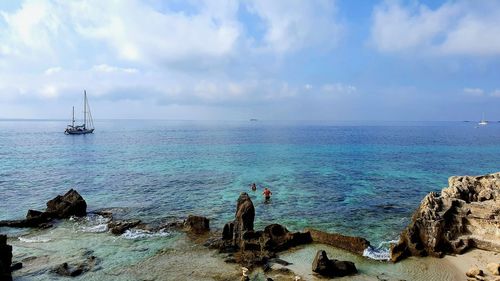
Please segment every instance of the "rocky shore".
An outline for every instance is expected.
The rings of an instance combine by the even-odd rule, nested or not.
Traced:
[[[25,220],[0,221],[0,226],[43,229],[50,228],[61,220],[70,219],[76,223],[93,215],[104,218],[106,232],[116,235],[123,235],[130,231],[144,231],[148,233],[168,233],[177,231],[184,234],[195,245],[206,247],[206,251],[198,249],[204,258],[197,258],[196,253],[185,248],[173,256],[162,250],[148,260],[126,270],[119,274],[131,274],[130,270],[140,270],[144,268],[155,268],[155,264],[165,265],[165,261],[173,261],[174,257],[183,257],[201,263],[207,259],[211,260],[210,270],[217,271],[217,260],[228,265],[225,269],[233,272],[206,280],[250,280],[249,274],[260,280],[292,280],[301,276],[314,280],[321,277],[331,278],[350,275],[357,280],[400,280],[383,271],[413,271],[412,264],[425,264],[427,268],[439,264],[444,267],[454,268],[470,280],[499,280],[500,266],[496,253],[500,253],[500,172],[491,175],[451,177],[447,188],[443,189],[440,194],[432,193],[427,195],[413,215],[411,223],[402,233],[398,243],[391,247],[391,263],[372,264],[363,254],[371,246],[369,241],[361,237],[354,237],[307,228],[298,232],[292,232],[282,225],[273,222],[262,229],[254,229],[255,208],[249,194],[242,192],[236,201],[234,220],[226,223],[222,230],[210,229],[210,219],[197,215],[189,215],[185,220],[172,220],[153,222],[144,222],[138,219],[122,218],[111,210],[101,210],[88,213],[85,199],[73,189],[48,201],[46,211],[29,210]],[[39,271],[62,276],[76,276],[100,271],[107,264],[94,250],[80,249],[74,259],[50,264],[49,268],[43,269],[44,264],[37,265]],[[12,270],[23,266],[19,263],[12,267],[12,247],[7,244],[6,235],[0,235],[0,280],[9,280]],[[447,257],[438,262],[427,259],[404,261],[409,257],[441,257],[452,254],[461,256]],[[443,280],[456,280],[456,275],[430,275]],[[237,268],[248,268],[245,274],[237,273]],[[36,257],[27,257],[28,268]],[[146,278],[147,273],[137,273],[137,278]],[[367,264],[374,268],[379,267],[384,269],[367,269]],[[203,271],[203,264],[198,264],[199,270]],[[408,276],[418,276],[418,272],[409,274]],[[215,248],[217,256],[211,255]],[[47,255],[42,260],[50,259]],[[400,261],[405,265],[399,267]],[[162,273],[154,273],[158,277]]]
[[[500,252],[500,173],[481,176],[457,176],[449,178],[449,186],[443,189],[440,194],[436,193],[430,193],[422,201],[420,205],[413,215],[411,223],[402,233],[398,243],[391,248],[391,260],[396,262],[410,256],[429,256],[441,257],[446,254],[461,254],[472,248],[476,248],[491,251]]]

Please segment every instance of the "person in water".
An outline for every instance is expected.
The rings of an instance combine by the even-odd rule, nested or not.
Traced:
[[[254,183],[252,183],[251,187],[252,191],[256,191],[257,189],[256,184]]]
[[[265,200],[267,201],[269,200],[271,195],[272,195],[272,193],[267,187],[265,188],[264,189],[264,190],[262,194],[265,196]]]

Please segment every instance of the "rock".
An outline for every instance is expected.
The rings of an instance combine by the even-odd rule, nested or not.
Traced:
[[[76,216],[80,217],[86,215],[86,208],[87,206],[85,201],[76,190],[70,189],[64,196],[59,195],[47,202],[47,208],[45,212],[33,210],[28,210],[25,220],[12,220],[0,221],[0,226],[17,227],[31,227],[48,228],[52,226],[50,223],[53,219],[64,218],[68,218],[72,216]]]
[[[225,224],[223,228],[222,237],[223,240],[233,240],[234,224],[234,222],[229,222]]]
[[[12,246],[8,245],[7,242],[7,236],[5,235],[0,235],[0,280],[11,281],[12,279],[11,274],[12,252]]]
[[[11,271],[13,271],[21,269],[23,266],[24,265],[20,262],[17,262],[11,265]]]
[[[118,220],[116,221],[110,221],[108,224],[108,228],[112,234],[119,235],[123,234],[125,231],[131,228],[138,226],[141,222],[140,220],[128,220],[130,221],[122,220]]]
[[[293,233],[287,230],[284,226],[277,224],[268,225],[263,231],[258,231],[254,230],[254,225],[255,211],[253,203],[247,193],[242,192],[237,201],[236,212],[234,221],[225,224],[220,239],[210,239],[204,244],[209,247],[219,249],[219,253],[234,253],[232,260],[244,266],[250,268],[257,265],[266,265],[268,261],[276,256],[276,252],[285,250],[291,247],[303,244],[310,243],[312,240],[309,232],[302,233],[297,231]]]
[[[51,270],[54,273],[62,276],[75,277],[83,274],[96,268],[96,266],[100,263],[100,259],[99,259],[94,256],[87,256],[84,260],[78,263],[71,265],[67,263],[64,263],[58,266],[57,266]]]
[[[338,248],[343,249],[348,251],[359,255],[363,255],[364,250],[370,246],[370,242],[364,238],[358,237],[347,236],[335,233],[329,233],[313,229],[308,228],[304,229],[310,233],[313,242],[325,244]]]
[[[272,224],[265,227],[264,232],[265,238],[268,238],[264,245],[264,249],[272,251],[282,251],[299,245],[306,244],[312,242],[311,236],[309,232],[302,233],[300,232],[290,233],[284,226],[277,224]]]
[[[486,267],[491,274],[496,275],[500,275],[500,263],[488,263]]]
[[[78,267],[70,267],[67,262],[62,264],[54,268],[52,271],[57,274],[63,276],[68,276],[73,277],[81,275],[83,273],[83,269]]]
[[[357,270],[354,263],[347,261],[330,260],[327,256],[326,252],[323,250],[319,250],[316,255],[313,261],[312,266],[312,271],[326,277],[340,277],[357,273]]]
[[[476,267],[472,267],[466,272],[466,276],[469,277],[483,276],[483,271]]]
[[[234,241],[234,245],[240,245],[242,236],[245,231],[253,230],[255,214],[255,209],[252,201],[249,196],[246,192],[242,192],[239,197],[237,201],[237,206],[234,223],[233,235]]]
[[[68,218],[72,216],[76,216],[81,217],[86,215],[86,211],[87,205],[85,201],[78,192],[71,188],[64,196],[59,195],[52,199],[47,202],[47,207],[46,212],[52,214],[53,214],[59,218]]]
[[[187,230],[193,233],[199,234],[204,233],[210,230],[209,223],[209,219],[205,217],[189,215],[185,223],[185,225],[187,228]]]
[[[446,254],[460,254],[472,247],[492,251],[500,252],[500,240],[490,238],[495,236],[500,226],[500,206],[497,202],[500,198],[500,173],[481,176],[472,176],[450,177],[449,186],[443,189],[440,194],[431,192],[423,199],[419,207],[413,214],[411,223],[402,233],[397,244],[391,246],[391,260],[396,262],[408,256],[430,256],[441,257]]]

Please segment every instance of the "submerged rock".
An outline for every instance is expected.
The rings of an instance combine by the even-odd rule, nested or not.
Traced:
[[[66,262],[61,264],[50,270],[54,273],[58,275],[70,277],[75,277],[83,274],[89,271],[98,270],[97,266],[101,260],[94,256],[90,255],[84,255],[87,257],[83,261],[73,264],[69,264]]]
[[[117,220],[115,221],[110,221],[108,224],[108,228],[111,233],[116,235],[120,235],[124,233],[125,231],[134,227],[138,226],[141,222],[140,220]]]
[[[329,245],[338,248],[343,249],[348,251],[359,255],[363,255],[364,251],[370,246],[370,242],[364,238],[360,237],[355,237],[343,235],[335,233],[329,233],[314,229],[308,228],[305,230],[309,232],[314,242]]]
[[[4,281],[2,280],[8,281],[12,280],[11,274],[12,252],[12,246],[8,245],[7,242],[7,236],[5,235],[0,235],[0,280]]]
[[[313,261],[312,266],[312,271],[326,277],[340,277],[357,273],[357,270],[354,263],[349,261],[339,261],[334,259],[330,260],[327,256],[326,252],[323,250],[319,250],[316,255]]]
[[[395,262],[409,256],[432,256],[441,257],[446,254],[460,254],[469,248],[473,247],[485,250],[500,252],[500,240],[498,234],[500,227],[500,173],[481,176],[458,176],[450,178],[448,188],[443,189],[440,194],[432,192],[425,197],[413,215],[411,224],[403,231],[397,244],[391,247],[391,260]]]

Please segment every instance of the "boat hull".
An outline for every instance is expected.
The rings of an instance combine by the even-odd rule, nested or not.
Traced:
[[[88,134],[93,133],[94,129],[84,129],[82,130],[67,130],[66,129],[65,134],[70,135],[77,135]]]

